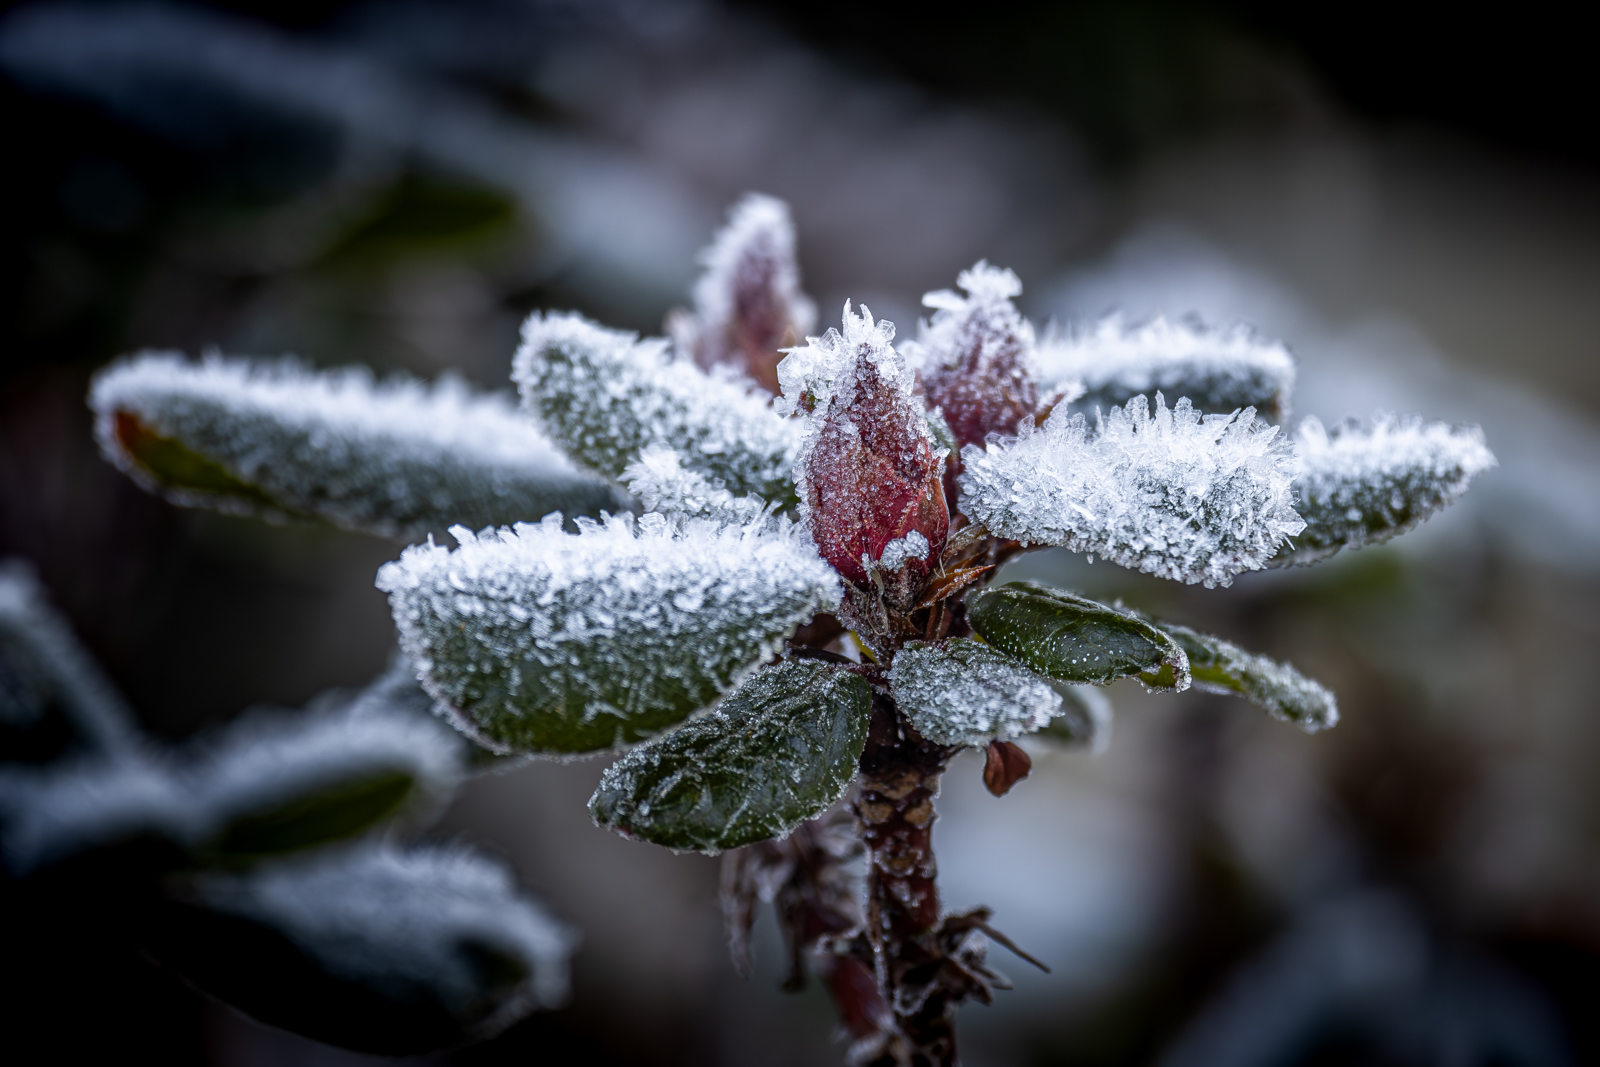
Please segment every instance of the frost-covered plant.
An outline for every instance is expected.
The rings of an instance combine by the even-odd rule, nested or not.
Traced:
[[[303,712],[250,712],[223,731],[173,752],[140,735],[121,699],[54,612],[27,568],[13,562],[0,567],[0,865],[34,918],[57,913],[64,923],[100,922],[117,926],[106,933],[255,1017],[333,1043],[391,1055],[427,1051],[488,1036],[534,1009],[563,1002],[574,936],[516,884],[504,866],[479,852],[405,840],[437,813],[468,772],[472,748],[434,717],[409,665],[400,663],[359,694],[330,694]]]
[[[1025,550],[1058,545],[1179,582],[1226,586],[1242,572],[1308,561],[1389,538],[1451,502],[1492,460],[1479,432],[1383,416],[1328,433],[1309,419],[1292,438],[1271,421],[1285,415],[1294,366],[1285,348],[1244,330],[1214,331],[1192,322],[1107,323],[1043,342],[1016,308],[1017,276],[982,262],[924,301],[935,313],[897,350],[894,326],[846,303],[840,325],[803,341],[813,310],[799,290],[787,209],[769,198],[747,197],[708,252],[692,310],[669,318],[672,340],[642,340],[565,312],[530,316],[513,366],[523,417],[493,398],[281,366],[139,355],[100,374],[91,397],[108,457],[171,500],[324,520],[384,535],[448,527],[456,545],[414,544],[380,569],[407,662],[441,716],[488,750],[558,758],[615,754],[589,805],[597,824],[676,850],[726,854],[725,903],[736,962],[743,963],[755,900],[773,901],[790,948],[790,985],[801,983],[808,962],[837,1000],[856,1064],[953,1064],[955,1007],[990,999],[998,977],[984,962],[988,939],[1019,951],[990,926],[988,908],[948,914],[941,908],[931,836],[941,772],[962,747],[983,749],[987,788],[1001,796],[1031,771],[1024,736],[1095,746],[1103,737],[1110,707],[1095,688],[1129,676],[1160,693],[1198,688],[1238,694],[1311,732],[1338,721],[1333,693],[1289,667],[1176,624],[1031,583],[992,584],[1002,563]],[[324,929],[304,890],[218,882],[210,898],[244,916],[281,906],[292,930]],[[361,858],[365,877],[407,866]],[[865,853],[864,885],[850,876],[847,860]]]

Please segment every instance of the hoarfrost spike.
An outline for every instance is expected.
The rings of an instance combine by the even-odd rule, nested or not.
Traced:
[[[452,529],[461,546],[453,552],[430,543],[412,547],[379,571],[377,585],[388,593],[403,646],[428,690],[463,731],[494,751],[575,755],[613,749],[659,732],[714,700],[817,613],[837,607],[839,579],[796,527],[759,520],[743,526],[648,514],[635,523],[626,517],[579,521],[579,535],[562,533],[559,515],[540,523],[475,534]]]
[[[784,346],[795,343],[814,327],[815,305],[800,291],[793,225],[785,202],[762,194],[748,194],[729,213],[729,220],[700,258],[705,270],[694,289],[694,312],[676,311],[668,318],[668,330],[678,351],[688,355],[704,370],[721,365],[746,373],[771,394],[780,391],[776,370]]]
[[[1313,563],[1346,549],[1381,543],[1410,530],[1462,496],[1475,476],[1497,464],[1479,428],[1425,422],[1418,416],[1379,415],[1365,423],[1349,422],[1328,431],[1312,416],[1302,422],[1294,440],[1300,467],[1294,485],[1296,507],[1307,526],[1273,561],[1275,565]]]
[[[1102,417],[1092,432],[1083,417],[1058,407],[1040,430],[1012,442],[991,442],[984,451],[970,446],[964,451],[963,509],[996,535],[1031,544],[1057,545],[1101,556],[1128,568],[1183,582],[1227,586],[1236,574],[1265,567],[1286,538],[1305,527],[1293,509],[1290,487],[1295,468],[1293,455],[1276,427],[1257,422],[1251,409],[1229,415],[1202,415],[1184,398],[1170,411],[1158,393],[1153,413],[1142,396]]]
[[[752,494],[784,504],[793,501],[792,462],[801,427],[776,415],[763,398],[749,392],[749,383],[702,371],[687,359],[671,359],[664,339],[638,340],[635,334],[603,328],[574,313],[535,313],[525,323],[513,370],[525,407],[572,457],[607,477],[618,478],[652,446],[679,451],[687,468],[719,482],[735,495]]]
[[[377,383],[364,368],[317,372],[291,360],[256,362],[210,355],[194,364],[176,354],[147,353],[117,363],[96,375],[89,398],[103,454],[142,485],[178,504],[271,518],[318,518],[339,527],[407,539],[458,522],[485,524],[537,519],[554,510],[587,514],[620,505],[615,489],[574,468],[501,394],[476,394],[458,379],[445,378],[431,386],[403,378]]]
[[[671,449],[649,446],[637,461],[629,465],[622,474],[622,481],[648,511],[746,524],[769,515],[773,507],[755,496],[736,497],[720,483],[684,467],[681,454]]]
[[[1079,382],[1084,390],[1073,407],[1089,412],[1125,404],[1134,396],[1160,392],[1169,397],[1188,398],[1198,411],[1223,414],[1242,408],[1253,408],[1274,422],[1286,417],[1295,375],[1294,361],[1282,343],[1262,339],[1245,326],[1217,330],[1188,319],[1172,322],[1160,317],[1139,326],[1129,326],[1120,315],[1112,315],[1081,334],[1047,336],[1038,346],[1037,359],[1045,393]]]

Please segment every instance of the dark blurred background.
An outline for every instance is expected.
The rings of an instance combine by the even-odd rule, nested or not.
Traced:
[[[937,837],[948,905],[993,904],[1001,927],[1055,968],[1048,977],[997,957],[1019,988],[962,1015],[967,1063],[977,1065],[1566,1064],[1600,1062],[1600,745],[1594,675],[1600,656],[1600,164],[1591,38],[1576,10],[1523,4],[1488,14],[1391,4],[1018,3],[981,6],[667,0],[399,0],[340,4],[24,3],[0,12],[0,227],[0,555],[26,556],[155,734],[177,740],[263,703],[297,706],[325,687],[359,685],[383,668],[393,633],[372,573],[401,546],[355,535],[181,511],[144,494],[97,456],[83,399],[93,370],[142,347],[278,355],[505,385],[518,320],[532,308],[569,307],[652,333],[693,281],[695,254],[740,192],[760,189],[794,205],[806,285],[829,320],[847,295],[913,332],[920,297],[981,257],[1018,270],[1036,319],[1192,313],[1284,337],[1302,363],[1295,409],[1331,420],[1385,409],[1482,424],[1500,461],[1457,508],[1402,541],[1309,570],[1244,576],[1225,592],[1182,588],[1055,552],[1026,557],[1011,572],[1128,600],[1294,662],[1338,691],[1344,723],[1314,738],[1218,697],[1155,698],[1118,685],[1116,738],[1103,755],[1038,753],[1034,778],[1000,801],[982,792],[977,760],[958,760],[947,782]],[[842,1060],[825,997],[779,994],[776,933],[761,925],[757,974],[741,983],[722,954],[713,862],[626,842],[591,827],[583,807],[600,764],[535,764],[472,784],[445,830],[496,847],[583,936],[572,1004],[436,1063],[827,1064]],[[145,964],[64,938],[56,965],[26,975],[35,1009],[1,1004],[10,1038],[62,1063],[91,1038],[162,1063],[354,1065],[363,1059],[255,1025]]]

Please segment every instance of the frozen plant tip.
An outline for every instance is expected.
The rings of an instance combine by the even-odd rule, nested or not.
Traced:
[[[1213,636],[1041,584],[994,581],[1009,558],[1055,545],[1162,578],[1213,587],[1271,565],[1312,560],[1400,534],[1455,499],[1492,460],[1479,432],[1387,417],[1327,433],[1309,419],[1292,439],[1272,423],[1287,412],[1295,367],[1285,346],[1245,330],[1158,319],[1132,327],[1115,318],[1044,338],[1016,307],[1021,280],[982,261],[924,300],[934,315],[897,351],[894,327],[846,301],[840,324],[812,337],[787,207],[762,195],[743,199],[704,256],[690,309],[669,317],[670,341],[609,329],[573,313],[537,312],[525,322],[513,370],[523,410],[453,392],[257,365],[148,356],[101,374],[93,397],[108,455],[148,487],[189,502],[389,531],[450,528],[454,549],[427,539],[379,570],[406,660],[364,698],[412,715],[427,704],[487,750],[560,759],[615,753],[588,807],[598,825],[672,850],[725,854],[725,906],[736,963],[745,967],[755,902],[773,901],[790,958],[785,988],[799,989],[809,967],[834,997],[857,1067],[946,1067],[957,1062],[955,1011],[1006,985],[986,959],[992,941],[1035,963],[993,927],[987,907],[950,914],[941,903],[932,835],[942,774],[962,748],[983,751],[985,787],[1002,796],[1028,779],[1033,745],[1105,746],[1112,710],[1098,687],[1129,678],[1162,695],[1196,688],[1235,694],[1311,732],[1337,722],[1335,695],[1293,668]],[[315,836],[296,811],[327,808],[353,825],[403,827],[393,775],[446,791],[465,766],[413,725],[368,739],[354,719],[301,723],[297,741],[248,725],[229,735],[238,775],[213,789],[219,820],[172,835],[180,852],[259,866],[191,886],[209,924],[249,923],[284,940],[337,990],[350,980],[423,991],[450,1033],[482,1034],[528,998],[548,1003],[567,942],[520,911],[508,884],[443,854],[361,846],[290,863],[259,843],[307,848]],[[5,839],[13,864],[38,863],[41,818],[103,841],[170,817],[197,780],[170,762],[75,764],[0,795],[18,811]],[[458,966],[461,943],[510,962],[511,985],[491,996]],[[326,1034],[287,1000],[256,1009],[305,1032]],[[555,471],[582,501],[518,480],[524,468]],[[385,428],[399,410],[446,412],[439,427]],[[208,975],[200,943],[178,940],[165,949]],[[414,728],[417,760],[396,760],[390,743]],[[303,747],[326,731],[332,764]],[[355,915],[351,901],[371,898],[386,915]],[[503,507],[478,507],[488,484]]]

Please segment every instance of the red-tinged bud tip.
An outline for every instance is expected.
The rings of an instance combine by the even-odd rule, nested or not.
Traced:
[[[983,779],[986,787],[990,793],[998,797],[1006,794],[1018,783],[1031,773],[1031,759],[1025,751],[1013,743],[993,740],[987,747]]]
[[[811,531],[825,559],[857,586],[870,586],[869,564],[889,573],[905,572],[919,577],[935,570],[949,531],[949,515],[942,483],[944,451],[935,447],[904,363],[892,346],[893,324],[874,323],[866,309],[856,317],[846,304],[844,336],[833,330],[792,353],[779,369],[788,405],[803,410],[806,399],[812,397],[811,430],[802,454],[798,479]]]

